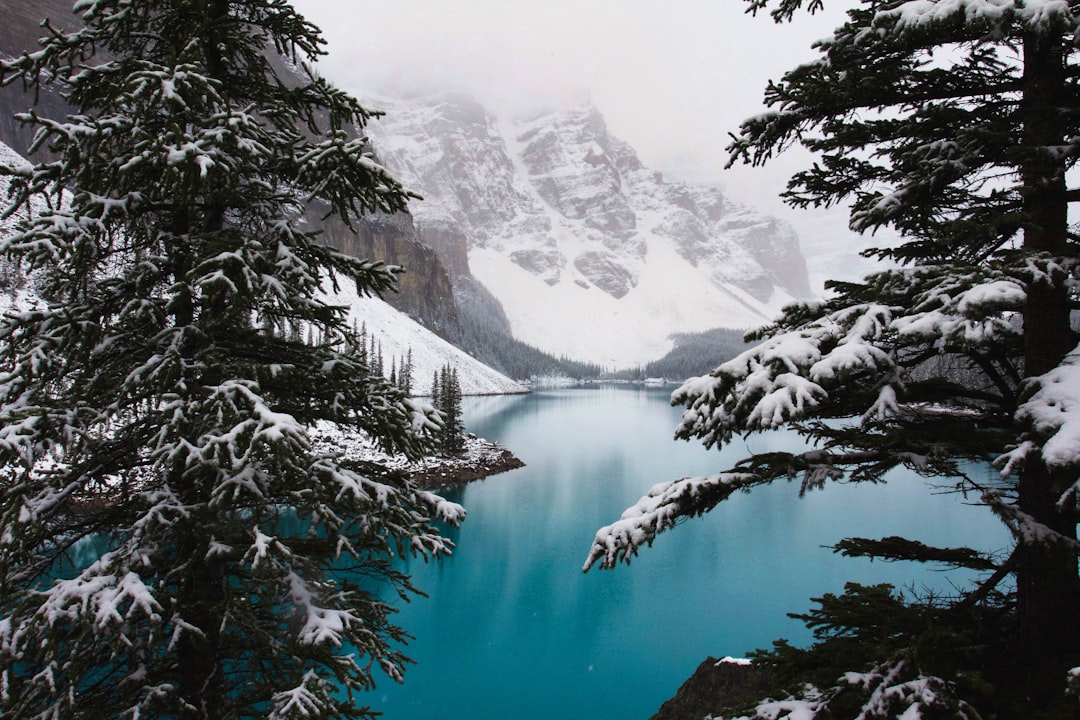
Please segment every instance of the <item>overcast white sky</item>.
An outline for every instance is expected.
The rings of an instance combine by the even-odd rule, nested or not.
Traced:
[[[741,120],[762,110],[762,94],[769,78],[778,79],[785,70],[816,57],[810,43],[826,35],[843,20],[835,6],[823,16],[802,15],[793,25],[775,25],[768,16],[749,17],[738,0],[396,0],[292,0],[297,8],[324,31],[330,55],[319,64],[326,77],[355,94],[409,95],[463,89],[498,114],[510,114],[590,98],[606,118],[610,132],[633,145],[646,165],[687,181],[720,183],[734,199],[783,215],[796,225],[815,276],[837,266],[832,249],[856,245],[842,214],[800,213],[783,208],[775,198],[791,171],[807,161],[804,155],[785,158],[764,170],[724,170],[729,132],[736,131]]]

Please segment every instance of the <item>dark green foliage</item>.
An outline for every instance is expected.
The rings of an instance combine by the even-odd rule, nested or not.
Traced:
[[[814,706],[818,717],[853,718],[866,711],[863,717],[879,719],[898,717],[908,706],[917,686],[923,682],[934,691],[935,703],[922,706],[923,718],[980,718],[980,708],[999,707],[1008,696],[1010,673],[1016,669],[1006,651],[1015,628],[1007,600],[999,597],[977,606],[956,606],[949,598],[905,596],[887,585],[867,586],[848,584],[841,595],[828,594],[813,601],[819,606],[804,614],[791,615],[813,629],[816,643],[803,650],[781,640],[769,651],[759,651],[751,656],[777,684],[773,697],[805,696],[805,682],[819,689]],[[893,686],[894,700],[873,702],[872,695]],[[1029,717],[1064,717],[1033,712]],[[909,683],[909,695],[905,699],[904,684]],[[947,682],[933,679],[953,678]]]
[[[673,336],[674,348],[661,359],[648,363],[644,368],[642,374],[643,378],[664,378],[674,380],[681,380],[689,377],[705,375],[712,371],[718,363],[727,361],[749,347],[744,338],[745,332],[741,330],[718,328],[713,330],[696,333],[681,333]]]
[[[993,570],[996,566],[992,560],[970,548],[941,548],[931,547],[921,542],[893,536],[877,540],[859,538],[845,539],[836,544],[833,549],[846,557],[868,557],[895,561],[902,560],[942,563],[955,567],[961,567],[978,570]]]
[[[0,244],[0,255],[33,273],[42,302],[0,318],[0,716],[6,718],[354,718],[370,715],[362,702],[378,671],[399,680],[407,660],[400,646],[407,638],[379,590],[405,598],[413,589],[391,560],[407,552],[438,556],[449,549],[431,519],[458,522],[462,509],[413,487],[407,477],[346,461],[311,428],[365,435],[415,458],[429,451],[434,419],[370,369],[342,309],[325,302],[324,283],[354,282],[363,295],[392,289],[398,270],[334,252],[302,218],[307,203],[317,203],[348,223],[367,212],[404,210],[408,194],[349,136],[372,116],[354,100],[303,68],[320,53],[321,35],[283,0],[79,0],[75,5],[86,25],[68,34],[46,24],[41,47],[0,65],[3,83],[54,84],[79,111],[62,122],[23,114],[50,159],[13,172],[14,201],[3,217],[17,226]],[[297,75],[282,78],[268,58],[275,53],[296,62]]]
[[[914,539],[844,540],[839,547],[848,554],[981,568],[987,576],[952,599],[891,601],[884,590],[854,590],[840,598],[823,598],[821,612],[803,618],[822,631],[820,646],[807,651],[805,671],[826,667],[818,693],[791,687],[791,708],[815,717],[1075,717],[1080,706],[1064,692],[1080,666],[1080,579],[1077,572],[1080,466],[1075,429],[1079,415],[1080,351],[1073,315],[1080,304],[1080,246],[1069,224],[1070,205],[1080,200],[1080,189],[1069,187],[1080,155],[1080,14],[1072,3],[923,0],[868,0],[849,11],[847,22],[817,46],[820,57],[790,71],[766,89],[768,111],[745,121],[730,145],[732,162],[763,163],[796,143],[816,153],[812,166],[792,177],[784,197],[797,207],[850,203],[852,229],[870,232],[888,226],[900,239],[868,253],[889,262],[859,283],[832,283],[825,301],[788,306],[777,320],[756,333],[757,346],[677,390],[672,400],[687,407],[676,436],[721,447],[744,435],[787,426],[803,435],[809,450],[753,455],[718,475],[678,480],[654,490],[631,520],[600,530],[589,559],[607,566],[626,559],[681,518],[707,511],[735,491],[794,477],[802,493],[835,482],[881,482],[897,466],[955,485],[1004,521],[1014,537],[1001,565],[967,548],[932,548]],[[810,0],[748,0],[752,12],[770,8],[776,20],[789,20],[798,9],[821,7]],[[967,467],[993,462],[1002,474],[991,484],[969,474]],[[873,675],[862,691],[852,693],[843,671]],[[776,717],[761,703],[755,717]]]
[[[465,430],[462,418],[462,395],[456,368],[448,364],[434,374],[432,389],[432,404],[442,415],[442,423],[438,435],[438,445],[441,452],[446,455],[454,455],[461,452],[465,445]]]
[[[401,361],[399,369],[397,387],[407,396],[412,394],[414,370],[413,351],[410,345],[405,356]]]
[[[466,335],[460,346],[478,360],[509,377],[522,380],[536,377],[557,376],[580,380],[595,379],[604,375],[604,369],[597,365],[564,358],[557,358],[514,338],[508,333],[494,332],[485,334],[473,332],[473,325],[466,318],[461,322],[466,329]]]
[[[476,283],[470,283],[459,292],[461,312],[461,336],[455,339],[455,344],[483,363],[511,378],[522,380],[538,377],[553,376],[568,377],[580,380],[599,378],[605,370],[597,365],[552,356],[513,337],[507,320],[498,301],[483,286]]]

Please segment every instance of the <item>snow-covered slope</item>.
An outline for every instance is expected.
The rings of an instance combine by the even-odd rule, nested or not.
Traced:
[[[29,162],[4,143],[0,143],[0,164],[13,169],[29,167]],[[0,179],[5,188],[7,185],[6,181]]]
[[[527,392],[526,388],[483,364],[434,334],[381,299],[358,296],[354,288],[342,283],[338,292],[329,294],[330,303],[348,306],[350,323],[365,327],[368,334],[380,344],[385,362],[389,363],[391,358],[403,360],[411,349],[413,362],[413,389],[416,394],[429,393],[434,373],[448,364],[457,369],[462,393],[468,395],[510,394]]]
[[[338,293],[329,293],[330,302],[349,307],[350,322],[366,326],[368,333],[380,343],[387,363],[393,358],[404,358],[411,348],[413,357],[414,377],[414,392],[421,394],[428,392],[434,372],[448,364],[457,369],[463,394],[472,395],[522,393],[528,390],[451,345],[381,299],[358,297],[354,287],[343,281]],[[0,313],[12,307],[27,307],[38,301],[30,284],[23,284],[0,293]],[[28,162],[5,144],[0,143],[0,164],[12,168],[28,167]],[[0,176],[0,196],[6,197],[7,182]],[[6,231],[5,226],[0,224],[0,238]],[[5,269],[0,266],[0,277]]]
[[[370,102],[388,113],[368,128],[381,161],[410,188],[425,198],[410,207],[422,239],[437,248],[442,238],[465,236],[471,273],[501,301],[516,337],[553,354],[622,368],[657,358],[671,348],[670,334],[722,327],[747,328],[766,323],[785,302],[811,295],[805,266],[794,231],[785,223],[730,201],[717,189],[670,182],[643,166],[630,146],[609,134],[600,114],[591,105],[520,121],[498,121],[468,97],[453,95],[405,102],[381,97]]]

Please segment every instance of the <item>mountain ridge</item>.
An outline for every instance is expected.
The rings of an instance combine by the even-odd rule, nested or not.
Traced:
[[[628,367],[656,359],[672,348],[672,335],[723,327],[744,329],[764,324],[787,302],[811,297],[806,265],[793,229],[785,222],[729,200],[720,189],[669,181],[643,165],[632,147],[609,133],[601,113],[589,103],[520,120],[497,118],[469,96],[453,93],[418,99],[368,98],[387,114],[369,126],[369,135],[384,165],[407,186],[425,198],[409,206],[422,243],[432,246],[457,278],[472,276],[495,296],[505,312],[515,337],[548,353],[611,367]]]

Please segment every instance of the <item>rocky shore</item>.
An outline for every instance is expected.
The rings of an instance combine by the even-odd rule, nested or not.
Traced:
[[[509,450],[489,441],[471,434],[466,437],[465,450],[459,455],[426,458],[406,468],[420,487],[435,490],[458,486],[524,466],[524,462],[512,454]]]
[[[746,660],[727,657],[720,659],[710,657],[699,665],[696,671],[660,709],[650,720],[699,720],[725,709],[750,703],[763,696],[770,688],[770,679],[766,671]]]
[[[523,462],[502,446],[470,433],[466,435],[463,452],[450,456],[436,455],[412,461],[400,454],[387,454],[361,433],[344,431],[340,428],[329,424],[322,424],[315,436],[316,450],[340,453],[351,460],[363,463],[371,463],[385,469],[407,473],[422,489],[433,490],[451,488],[524,466]]]

